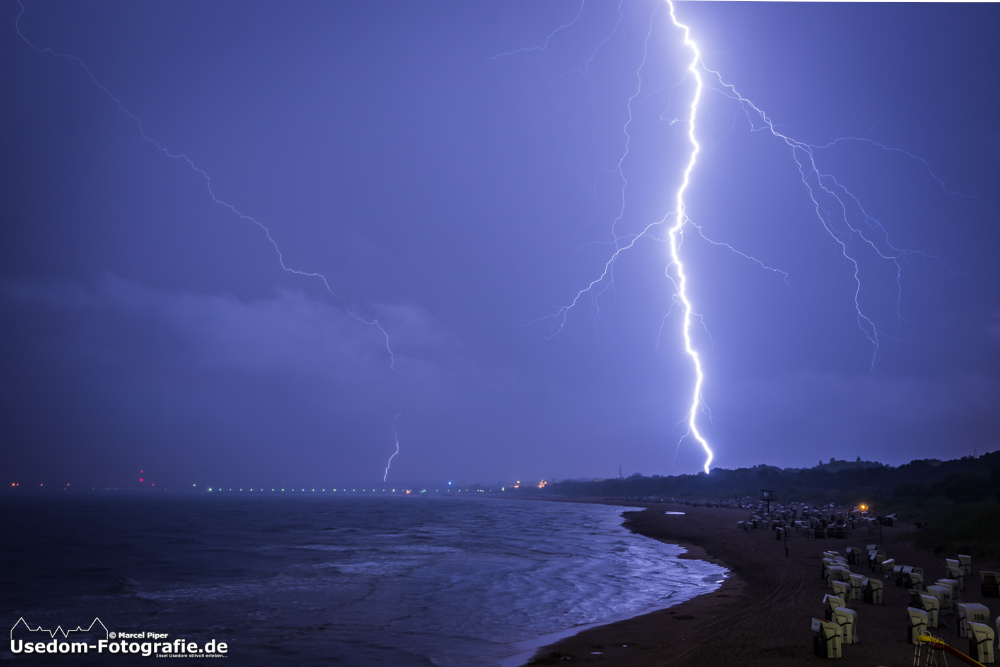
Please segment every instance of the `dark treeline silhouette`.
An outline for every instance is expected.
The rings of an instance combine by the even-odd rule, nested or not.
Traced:
[[[573,480],[550,483],[543,491],[567,497],[593,497],[626,498],[658,497],[682,499],[728,499],[759,496],[759,489],[773,489],[781,500],[812,503],[867,504],[876,510],[893,511],[903,507],[915,510],[935,505],[993,502],[1000,502],[1000,450],[976,457],[970,456],[953,460],[921,459],[895,467],[876,462],[831,460],[811,468],[781,468],[765,465],[732,470],[717,468],[706,474],[667,476],[634,474],[628,477],[589,481]]]

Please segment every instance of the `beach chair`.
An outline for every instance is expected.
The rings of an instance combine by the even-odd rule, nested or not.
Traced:
[[[965,575],[971,575],[971,556],[959,554],[958,559],[961,566]]]
[[[857,630],[857,611],[844,607],[838,607],[831,610],[831,621],[835,623],[841,627],[843,634],[842,644],[853,644],[858,643]]]
[[[917,591],[911,589],[910,593],[909,606],[924,610],[928,615],[928,627],[934,628],[938,627],[940,608],[940,603],[937,597]]]
[[[814,637],[814,652],[818,657],[825,658],[842,658],[843,631],[842,627],[832,622],[814,618],[812,621],[812,630],[817,633]]]
[[[877,572],[887,572],[891,573],[896,566],[895,559],[886,559],[881,562],[875,570]]]
[[[837,624],[842,628],[843,633],[842,644],[852,644],[858,641],[856,632],[857,624],[857,612],[848,608],[844,599],[838,596],[828,594],[824,598],[823,602],[827,605],[826,616],[827,620]]]
[[[902,586],[902,573],[905,566],[899,565],[894,565],[891,571],[896,586]]]
[[[960,566],[952,566],[946,564],[946,577],[958,581],[958,591],[965,591],[964,582],[964,572]]]
[[[851,599],[851,585],[847,582],[835,580],[831,582],[831,586],[834,596],[842,598],[846,601]]]
[[[951,595],[953,604],[961,602],[960,589],[961,591],[960,584],[957,580],[948,578],[942,578],[935,583],[938,585],[944,585],[951,588]]]
[[[927,633],[928,623],[928,614],[922,609],[911,607],[907,607],[908,618],[907,639],[907,643],[916,645],[918,637]]]
[[[967,626],[967,622],[974,622],[988,624],[989,620],[989,609],[984,605],[977,603],[960,603],[956,605],[958,621],[958,633],[961,638],[969,638],[969,632]]]
[[[990,571],[981,571],[981,595],[984,597],[1000,597],[1000,589],[998,589],[997,574]]]
[[[838,596],[830,594],[825,594],[822,601],[827,608],[826,613],[827,617],[829,617],[829,612],[833,609],[839,607],[847,607],[846,603],[844,599]]]
[[[940,611],[939,600],[935,597],[931,595],[926,595],[920,594],[920,601],[921,603],[920,608],[927,612],[928,624],[928,628],[935,628],[939,627],[939,619]]]
[[[995,636],[994,630],[989,625],[973,622],[967,622],[969,638],[969,656],[983,664],[994,664],[994,653],[993,644]]]
[[[879,605],[883,604],[883,581],[873,578],[869,578],[864,581],[863,601],[868,604],[874,604]]]
[[[851,573],[845,566],[839,565],[833,565],[828,567],[827,568],[827,587],[832,587],[833,581],[848,582],[848,587]]]
[[[923,587],[923,572],[922,568],[910,567],[908,572],[904,567],[903,578],[903,584],[904,588],[916,590],[921,590]]]
[[[861,600],[863,597],[863,589],[866,578],[861,575],[852,573],[849,575],[850,587],[850,600]]]
[[[939,610],[947,610],[952,608],[952,590],[950,586],[936,584],[926,587],[926,594],[935,597],[938,601]]]

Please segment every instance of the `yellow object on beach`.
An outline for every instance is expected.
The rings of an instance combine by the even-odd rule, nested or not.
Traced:
[[[921,664],[926,665],[937,664],[933,660],[931,651],[935,650],[944,652],[949,654],[966,664],[975,667],[986,667],[982,663],[952,647],[942,640],[929,635],[923,634],[917,637],[914,659],[913,663],[914,667],[920,667]],[[925,658],[925,662],[920,663],[922,650],[925,646],[928,649]]]

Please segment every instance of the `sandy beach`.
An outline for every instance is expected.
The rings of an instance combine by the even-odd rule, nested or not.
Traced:
[[[816,664],[819,659],[813,653],[811,618],[824,616],[823,595],[830,592],[821,576],[822,552],[830,549],[844,554],[848,546],[862,547],[879,541],[879,533],[857,528],[847,539],[810,540],[796,535],[788,540],[788,557],[781,542],[770,531],[739,532],[735,522],[748,518],[749,511],[658,504],[626,515],[626,526],[639,534],[686,547],[686,557],[716,562],[730,570],[730,576],[719,590],[659,611],[612,624],[592,628],[539,650],[528,665],[569,664],[718,667],[723,665],[770,666]],[[858,612],[858,644],[844,646],[842,664],[897,667],[912,666],[914,647],[906,643],[908,591],[887,579],[884,590],[885,605],[869,605],[859,600],[849,603]],[[910,524],[883,529],[882,542],[888,557],[900,564],[924,567],[926,585],[944,577],[944,559],[955,554],[937,555],[915,548],[901,537],[915,528]],[[984,603],[990,610],[991,628],[1000,610],[1000,599],[980,597],[979,569],[995,570],[995,564],[974,561],[961,601]],[[968,641],[959,637],[955,612],[941,616],[950,627],[932,629],[930,633],[967,653]],[[852,571],[869,576],[867,563],[852,566]],[[681,515],[667,515],[667,511],[685,512]]]

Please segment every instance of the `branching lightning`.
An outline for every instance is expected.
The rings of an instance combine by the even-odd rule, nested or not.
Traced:
[[[720,87],[719,91],[737,102],[754,131],[765,129],[789,147],[817,218],[825,230],[839,247],[846,262],[850,265],[854,282],[853,300],[858,326],[872,345],[871,370],[875,374],[881,338],[893,338],[877,326],[873,318],[865,312],[860,303],[862,285],[858,260],[851,252],[849,245],[854,238],[863,246],[869,247],[880,259],[892,262],[896,268],[897,298],[897,319],[901,319],[900,308],[902,293],[902,260],[913,255],[940,261],[937,257],[915,250],[898,248],[891,243],[887,230],[866,212],[859,199],[834,177],[821,171],[817,164],[816,151],[831,147],[843,142],[851,141],[867,143],[885,151],[898,153],[921,163],[946,194],[982,202],[985,200],[948,189],[944,181],[935,174],[926,160],[905,150],[888,146],[863,137],[842,137],[823,145],[810,144],[796,139],[778,130],[778,125],[766,113],[737,91],[734,86],[725,82],[720,73],[707,67],[701,62],[701,67],[715,78]],[[878,231],[883,238],[881,244],[866,235],[863,229],[852,223],[846,198],[860,211],[866,227],[873,231]],[[839,211],[834,224],[834,216],[819,202],[823,195],[827,197]],[[755,125],[754,118],[761,124]]]
[[[385,483],[393,458],[400,452],[400,446],[398,433],[396,427],[396,422],[402,413],[398,413],[394,416],[393,423],[393,432],[395,440],[395,452],[389,457],[385,471],[383,480]]]
[[[589,70],[590,64],[592,63],[601,47],[609,41],[622,25],[623,21],[622,6],[623,0],[619,0],[618,7],[618,21],[604,40],[599,43],[595,48],[592,54],[583,67],[575,69],[565,73],[563,76],[574,73],[586,74]],[[582,14],[582,5],[581,12]]]
[[[171,152],[156,139],[147,134],[141,119],[126,108],[120,99],[98,80],[85,62],[75,55],[57,52],[48,47],[41,48],[32,43],[20,30],[19,22],[26,10],[22,1],[18,0],[20,11],[15,21],[16,32],[29,47],[39,53],[46,53],[55,57],[72,60],[81,66],[90,79],[117,107],[124,114],[135,122],[141,138],[169,158],[185,162],[189,168],[198,174],[204,179],[207,191],[213,202],[227,209],[241,220],[254,224],[262,230],[277,256],[281,269],[292,274],[320,280],[328,293],[340,302],[346,313],[355,320],[377,329],[385,339],[385,344],[390,360],[390,368],[394,369],[394,354],[391,348],[388,334],[376,319],[368,320],[355,313],[349,306],[346,300],[333,290],[326,276],[322,273],[298,270],[287,265],[283,253],[271,233],[270,229],[258,220],[242,212],[230,203],[219,198],[214,191],[209,173],[197,166],[192,159],[185,154]]]
[[[559,32],[573,25],[579,19],[583,12],[586,0],[581,1],[580,8],[576,16],[570,22],[561,25],[550,33],[546,38],[542,46],[524,47],[513,51],[496,54],[489,59],[491,61],[502,57],[524,52],[544,51],[548,48],[550,40]]]
[[[709,472],[714,455],[708,442],[698,427],[699,414],[710,415],[701,392],[705,380],[700,356],[692,338],[692,321],[697,317],[707,334],[704,318],[694,310],[689,296],[688,277],[681,255],[685,229],[692,228],[708,243],[727,249],[790,281],[787,273],[735,248],[729,244],[711,239],[688,214],[687,194],[701,149],[696,130],[700,104],[706,88],[720,93],[735,101],[746,117],[752,131],[766,130],[788,146],[816,216],[825,230],[837,245],[852,274],[854,285],[852,297],[859,329],[869,339],[872,351],[870,369],[875,373],[882,338],[891,338],[860,305],[862,285],[858,260],[853,253],[853,245],[869,249],[879,260],[891,262],[896,266],[896,318],[901,322],[902,262],[914,256],[941,262],[940,258],[915,250],[895,247],[880,221],[869,215],[858,198],[834,176],[821,171],[817,163],[817,152],[847,142],[863,143],[920,162],[945,193],[990,204],[979,198],[951,190],[933,170],[928,161],[906,150],[885,145],[866,137],[842,137],[821,145],[800,141],[780,131],[780,126],[730,84],[726,83],[718,72],[707,67],[688,26],[678,20],[672,0],[663,0],[668,7],[673,26],[683,32],[683,44],[691,53],[685,75],[692,77],[695,85],[686,119],[661,116],[671,127],[686,122],[686,140],[691,147],[674,200],[674,209],[659,220],[649,223],[637,234],[619,235],[614,228],[624,215],[625,193],[628,183],[623,171],[623,164],[629,152],[632,105],[642,87],[641,71],[646,62],[649,33],[644,44],[642,61],[636,72],[640,88],[628,99],[628,119],[623,129],[626,137],[625,150],[614,171],[622,180],[622,207],[611,226],[614,250],[598,276],[576,293],[571,302],[550,315],[531,321],[548,325],[541,333],[546,339],[558,335],[565,326],[568,314],[588,293],[591,298],[591,312],[596,322],[600,313],[596,299],[613,287],[615,263],[623,252],[630,249],[643,237],[667,243],[670,253],[665,275],[674,285],[673,303],[664,318],[657,336],[657,347],[667,319],[678,305],[683,314],[682,329],[685,352],[695,369],[687,416],[678,424],[686,422],[688,428],[678,444],[688,437],[695,438],[706,454],[704,471]],[[654,231],[672,220],[665,238],[656,237]],[[585,67],[575,71],[585,74],[594,56],[590,58]],[[858,216],[863,222],[859,225],[851,221]],[[655,91],[639,100],[644,101],[659,91]],[[706,73],[713,85],[707,86],[705,79]],[[559,27],[556,32],[570,26],[573,22]],[[620,18],[611,34],[622,24]],[[611,37],[610,33],[594,53]],[[668,87],[672,91],[681,82]]]

